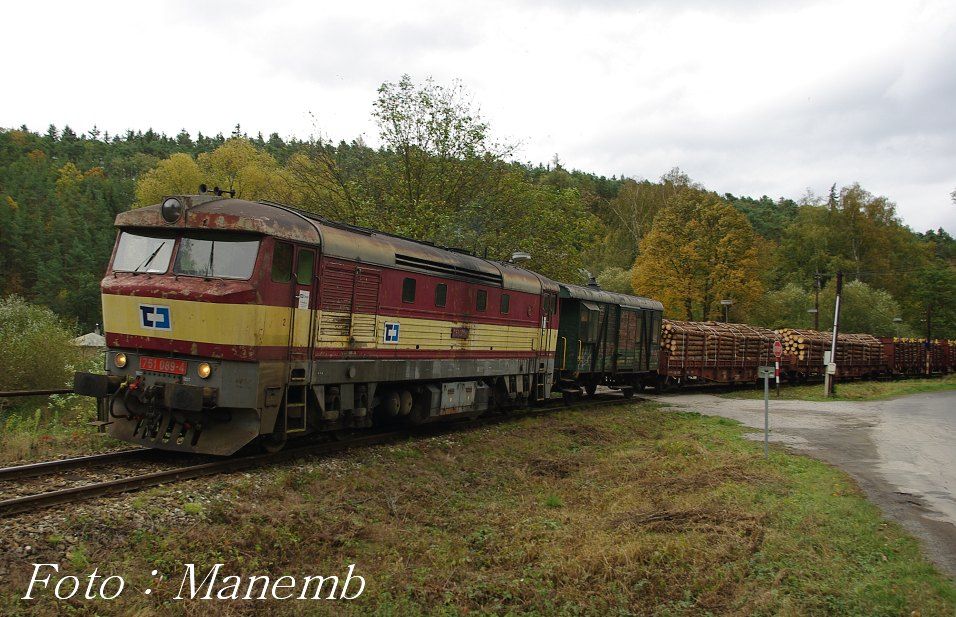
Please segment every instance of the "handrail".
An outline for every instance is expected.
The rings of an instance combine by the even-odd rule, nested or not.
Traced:
[[[63,388],[59,389],[35,390],[28,390],[0,391],[0,398],[24,397],[29,396],[37,396],[61,394],[71,394],[75,391],[71,388]]]

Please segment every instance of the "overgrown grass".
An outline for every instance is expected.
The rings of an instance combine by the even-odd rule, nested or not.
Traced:
[[[98,432],[92,423],[96,418],[95,402],[91,398],[72,395],[55,395],[50,397],[38,397],[30,399],[20,399],[16,406],[0,409],[0,463],[7,464],[26,461],[41,460],[93,453],[119,447],[121,443]]]
[[[956,389],[956,374],[930,379],[906,379],[895,381],[859,381],[836,384],[836,397],[824,397],[822,383],[802,386],[781,386],[779,399],[792,399],[814,401],[837,400],[851,401],[880,400],[918,393],[943,391]],[[739,390],[721,394],[724,398],[755,399],[762,399],[764,395],[762,388],[751,390]],[[772,385],[771,390],[771,398],[777,398]]]
[[[956,607],[956,588],[924,560],[915,541],[881,516],[846,475],[822,463],[776,450],[764,461],[759,446],[741,438],[742,428],[728,420],[641,406],[569,412],[468,432],[357,451],[343,458],[229,479],[222,493],[200,508],[185,494],[181,499],[195,523],[152,533],[124,527],[120,516],[103,521],[74,517],[71,532],[82,539],[82,556],[102,572],[123,573],[133,590],[114,602],[56,604],[47,598],[28,608],[33,614],[62,614],[69,604],[87,614],[192,615],[259,614],[262,602],[172,601],[183,578],[183,563],[224,564],[231,573],[283,575],[342,574],[351,562],[368,583],[365,594],[352,602],[286,601],[270,607],[272,612],[297,615],[330,614],[415,615],[434,614],[639,615],[911,615],[952,615]],[[12,577],[0,603],[4,613],[29,610],[17,599],[29,579],[27,559],[17,558],[9,565]],[[169,488],[138,495],[134,507],[147,510],[154,499],[169,499]],[[159,585],[148,572],[158,569],[169,578]]]
[[[0,399],[0,463],[40,460],[92,453],[119,447],[123,443],[109,438],[104,434],[99,433],[92,423],[96,418],[95,402],[92,398],[75,395],[53,395],[34,397]],[[102,372],[102,353],[86,353],[77,356],[78,370]]]

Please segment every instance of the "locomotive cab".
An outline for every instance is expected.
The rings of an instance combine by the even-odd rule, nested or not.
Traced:
[[[149,447],[229,455],[260,435],[272,432],[282,396],[281,364],[288,360],[290,332],[294,332],[293,306],[310,302],[318,239],[318,234],[281,242],[271,235],[266,220],[250,220],[238,201],[201,196],[178,196],[174,201],[184,206],[170,213],[168,203],[123,213],[116,218],[119,232],[107,272],[101,284],[105,332],[107,344],[106,375],[77,374],[74,389],[79,394],[108,398],[109,430],[114,437]],[[280,216],[271,229],[291,224]],[[263,387],[268,380],[277,383],[271,388]]]

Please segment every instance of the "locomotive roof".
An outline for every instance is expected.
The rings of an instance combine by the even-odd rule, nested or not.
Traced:
[[[222,198],[205,194],[176,196],[185,206],[185,214],[177,223],[168,224],[162,217],[159,204],[131,210],[117,215],[115,225],[121,228],[164,228],[206,229],[253,232],[288,240],[321,245],[323,255],[371,264],[417,271],[435,275],[466,279],[512,290],[539,293],[542,288],[557,291],[557,283],[535,273],[510,264],[481,258],[461,251],[334,221],[319,215],[274,202]]]
[[[663,305],[658,301],[652,299],[613,292],[603,290],[599,288],[560,283],[560,296],[573,298],[587,301],[614,304],[628,307],[657,310],[663,311]]]

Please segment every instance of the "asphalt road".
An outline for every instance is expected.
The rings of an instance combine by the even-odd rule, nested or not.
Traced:
[[[770,399],[771,441],[777,442],[835,465],[853,476],[870,500],[879,505],[886,515],[901,524],[921,540],[929,558],[951,577],[956,578],[956,391],[913,395],[886,401],[864,402],[812,402]],[[730,418],[761,431],[748,436],[763,440],[763,400],[728,399],[702,394],[645,396],[645,398],[667,403],[683,410]]]

